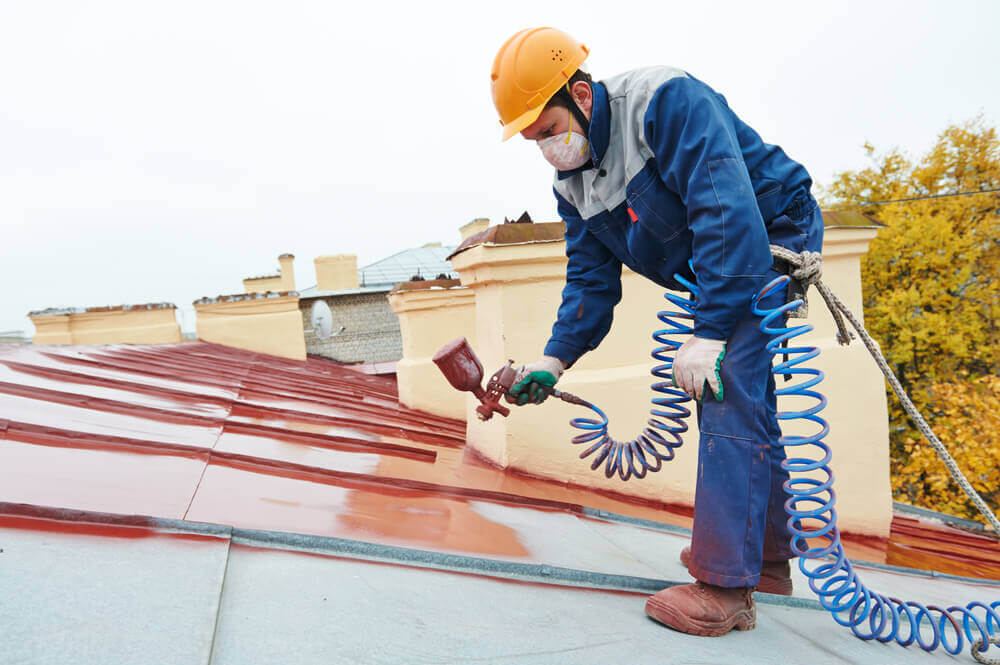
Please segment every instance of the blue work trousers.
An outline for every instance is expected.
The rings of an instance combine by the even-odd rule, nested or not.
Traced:
[[[709,392],[698,409],[700,438],[690,572],[697,580],[723,587],[746,587],[758,584],[763,561],[781,561],[794,557],[784,504],[787,495],[781,485],[789,476],[780,466],[786,452],[778,443],[781,433],[776,417],[775,383],[771,370],[771,355],[764,349],[769,337],[759,329],[760,319],[749,307],[729,339],[721,369],[724,400],[718,403]],[[780,306],[785,300],[785,289],[778,289],[761,303],[768,308]],[[779,275],[772,269],[766,281]]]

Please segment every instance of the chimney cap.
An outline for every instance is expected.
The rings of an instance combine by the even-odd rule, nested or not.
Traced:
[[[198,305],[213,304],[227,302],[238,302],[248,300],[287,297],[297,297],[300,295],[298,291],[294,290],[288,291],[269,291],[262,293],[246,293],[226,295],[221,295],[213,297],[206,296],[196,300],[191,304]]]
[[[150,302],[152,303],[126,304],[114,306],[103,306],[89,307],[84,310],[88,313],[119,311],[152,310],[163,309],[176,309],[176,304],[168,302]]]
[[[473,247],[481,245],[505,245],[563,241],[565,233],[565,222],[552,222],[550,223],[513,223],[494,226],[468,237],[447,257],[449,261],[455,256]]]
[[[86,309],[77,307],[51,307],[46,309],[30,311],[28,314],[29,317],[40,316],[50,316],[67,315],[75,313],[83,313]]]
[[[128,304],[100,306],[86,307],[54,307],[41,310],[32,311],[28,313],[28,317],[39,316],[52,316],[76,314],[121,311],[152,310],[165,309],[176,309],[176,304],[168,302],[149,302],[151,303]]]

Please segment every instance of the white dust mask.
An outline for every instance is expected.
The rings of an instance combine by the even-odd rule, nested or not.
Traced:
[[[554,136],[539,140],[537,144],[546,160],[558,170],[567,171],[578,168],[586,163],[590,158],[588,139],[583,135],[572,132],[572,114],[570,114],[570,123],[566,136]]]

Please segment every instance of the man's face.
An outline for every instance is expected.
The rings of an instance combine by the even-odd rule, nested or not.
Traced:
[[[544,110],[534,123],[522,130],[521,134],[525,139],[536,141],[556,135],[565,135],[570,128],[571,114],[566,107],[554,106]],[[574,121],[572,125],[572,131],[582,134],[582,128],[580,128],[579,123]]]
[[[556,135],[565,135],[570,128],[575,133],[585,135],[583,130],[567,108],[560,106],[555,106],[545,109],[533,123],[521,131],[521,135],[528,140],[536,141]],[[578,81],[571,87],[571,93],[585,116],[588,120],[591,116],[592,102],[592,92],[589,85],[582,81]]]

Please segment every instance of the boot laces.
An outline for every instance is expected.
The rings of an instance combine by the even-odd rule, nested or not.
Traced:
[[[709,586],[705,583],[701,582],[700,580],[696,580],[693,591],[698,596],[705,599],[714,599],[714,594],[710,591]]]
[[[714,587],[716,589],[721,589],[722,594],[717,590],[713,590],[712,586],[697,579],[693,586],[693,590],[694,594],[701,598],[719,603],[720,601],[720,595],[724,595],[728,592],[733,591],[742,591],[741,596],[745,602],[752,596],[752,588],[744,588],[740,589],[734,588]]]

